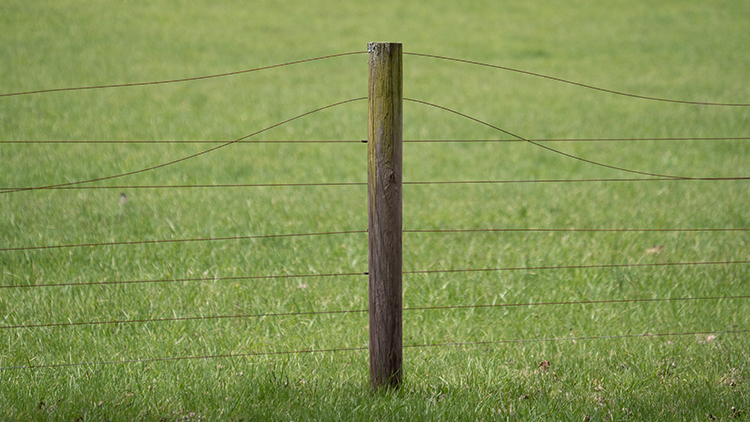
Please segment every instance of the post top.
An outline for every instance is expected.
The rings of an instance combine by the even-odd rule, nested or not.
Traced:
[[[391,46],[401,48],[402,44],[403,43],[389,42],[368,42],[367,47],[368,54],[372,52],[376,49],[385,48],[387,49],[391,47]]]

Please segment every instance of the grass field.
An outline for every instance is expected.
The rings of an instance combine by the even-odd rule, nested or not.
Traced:
[[[523,268],[512,271],[410,273],[404,275],[404,385],[397,391],[369,393],[367,340],[367,233],[366,186],[358,185],[259,187],[184,187],[199,185],[366,182],[366,100],[329,108],[254,136],[249,141],[348,140],[352,143],[236,143],[167,167],[83,186],[103,189],[51,189],[0,193],[0,420],[164,421],[337,420],[743,420],[750,411],[750,266],[743,264],[646,265],[668,263],[747,262],[750,258],[750,191],[747,180],[702,180],[538,182],[544,180],[649,178],[583,162],[522,142],[408,143],[404,146],[404,181],[526,181],[510,183],[404,185],[404,271]],[[515,68],[633,94],[698,102],[750,103],[749,3],[736,1],[637,1],[381,2],[377,5],[314,0],[287,5],[269,1],[58,2],[5,0],[0,5],[0,93],[165,80],[224,73],[346,52],[365,52],[367,41],[401,41],[406,52],[439,55]],[[362,53],[212,79],[168,84],[0,97],[0,189],[55,185],[136,171],[190,156],[323,106],[367,95],[367,61]],[[750,137],[750,108],[668,103],[620,96],[519,73],[435,58],[404,56],[404,96],[450,108],[529,139],[650,138],[636,141],[544,142],[546,146],[599,163],[650,173],[707,178],[750,177],[750,140],[667,140],[663,138]],[[408,140],[510,140],[510,136],[440,109],[406,101],[403,137]],[[737,229],[732,231],[530,231],[427,233],[414,230],[490,229]],[[10,250],[31,247],[227,237],[243,239]],[[268,237],[264,235],[354,232],[311,236]],[[130,141],[191,141],[136,144]]]

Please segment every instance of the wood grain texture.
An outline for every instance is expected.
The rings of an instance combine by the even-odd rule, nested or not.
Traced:
[[[402,365],[402,160],[402,45],[395,43],[369,43],[368,152],[368,219],[369,241],[369,276],[370,374],[372,390],[399,386],[403,378]]]

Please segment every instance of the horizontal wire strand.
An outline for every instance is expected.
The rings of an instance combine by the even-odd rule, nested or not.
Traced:
[[[525,184],[570,183],[599,183],[622,182],[691,182],[710,181],[714,182],[725,181],[741,181],[750,180],[750,176],[743,176],[739,177],[702,177],[668,178],[657,177],[651,178],[604,178],[582,179],[529,179],[507,180],[477,180],[455,181],[404,181],[402,185],[441,185],[464,184]],[[40,189],[51,191],[58,190],[103,190],[168,189],[202,189],[251,188],[323,187],[338,187],[367,186],[366,182],[316,182],[311,183],[262,183],[240,184],[211,184],[189,185],[124,185],[102,186],[77,186],[45,187]],[[14,192],[13,187],[4,192],[0,187],[0,194]],[[37,188],[30,188],[31,191]]]
[[[68,327],[94,325],[107,325],[139,323],[193,321],[198,320],[239,319],[296,316],[366,313],[369,309],[355,309],[351,310],[319,311],[275,313],[244,314],[191,317],[179,317],[144,319],[97,321],[93,321],[58,323],[45,323],[21,325],[10,325],[0,326],[0,329],[23,329]],[[588,300],[578,301],[534,302],[491,304],[408,307],[401,309],[405,312],[414,311],[471,309],[517,307],[553,306],[638,303],[691,301],[728,300],[750,299],[750,295],[740,295],[738,296],[713,296],[697,297],[663,298],[619,299]]]
[[[539,142],[629,142],[652,141],[722,141],[745,140],[750,140],[750,137],[668,137],[666,138],[537,138],[529,138],[528,141]],[[468,139],[442,140],[432,139],[434,140],[404,140],[403,143],[512,143],[525,142],[525,140],[519,139],[478,139],[474,140]]]
[[[480,228],[478,229],[407,229],[401,232],[406,233],[479,233],[486,232],[491,233],[495,232],[526,233],[618,233],[667,232],[681,233],[686,232],[741,232],[750,231],[750,228],[695,228],[659,229],[645,228],[586,229],[564,228]],[[129,246],[147,244],[174,243],[222,241],[282,238],[292,237],[325,236],[357,234],[366,234],[368,230],[354,230],[350,231],[342,231],[310,233],[262,235],[204,238],[172,239],[133,241],[109,242],[38,246],[29,246],[0,248],[0,252],[21,251],[91,247],[119,246],[124,245]]]
[[[122,141],[100,140],[102,141],[90,140],[56,140],[34,141],[11,141],[0,141],[0,144],[218,144],[224,143],[227,141],[205,140],[142,140]],[[327,144],[332,143],[336,144],[347,143],[351,143],[362,144],[363,140],[282,140],[243,140],[235,142],[238,144]]]
[[[265,70],[283,67],[298,64],[333,58],[366,53],[366,51],[358,51],[354,52],[341,53],[300,60],[278,64],[243,70],[210,75],[158,81],[116,84],[78,87],[45,89],[30,91],[0,94],[0,98],[4,97],[19,96],[57,92],[105,89],[143,86],[164,84],[168,84],[217,78]]]
[[[207,140],[134,140],[129,141],[95,140],[38,140],[34,141],[12,140],[0,140],[0,144],[208,144],[225,143],[225,141]],[[750,137],[671,137],[669,138],[552,138],[528,139],[535,142],[628,142],[651,141],[717,141],[750,140]],[[235,143],[240,144],[327,144],[332,143],[337,144],[344,143],[357,144],[366,143],[366,140],[242,140]],[[403,143],[517,143],[526,141],[518,139],[446,139],[442,140],[434,139],[425,139],[423,140],[403,140]]]
[[[750,180],[750,176],[742,176],[740,177],[688,177],[677,178],[665,177],[643,178],[604,178],[582,179],[539,179],[535,180],[531,179],[527,180],[522,179],[518,180],[479,180],[457,181],[423,181],[403,182],[404,185],[438,185],[461,184],[515,184],[538,183],[582,183],[605,182],[655,182],[659,181],[680,182],[689,181],[693,182],[704,181],[737,181]]]
[[[0,370],[15,370],[36,369],[123,364],[184,361],[189,360],[204,360],[224,358],[233,358],[267,356],[312,354],[319,353],[332,353],[351,352],[368,350],[368,347],[345,347],[343,348],[315,349],[306,349],[290,351],[262,352],[234,353],[207,355],[133,359],[104,361],[80,362],[52,364],[28,365],[0,367]],[[631,338],[645,338],[691,336],[715,335],[722,334],[744,334],[750,332],[749,328],[739,330],[730,330],[652,333],[613,335],[566,337],[527,339],[515,339],[467,342],[450,342],[426,344],[405,344],[402,348],[428,348],[474,346],[520,343],[574,341],[609,340]]]
[[[192,356],[183,356],[159,358],[148,358],[111,361],[83,362],[60,364],[52,364],[32,365],[5,367],[0,367],[0,370],[34,369],[51,368],[103,365],[143,363],[168,362],[191,360],[203,360],[225,358],[268,356],[298,354],[329,353],[366,350],[366,347],[356,347],[354,348],[343,348],[321,349],[316,350],[312,349],[308,349],[289,351],[236,353]]]
[[[103,186],[54,186],[39,188],[39,190],[109,190],[113,189],[117,190],[134,189],[210,189],[215,188],[219,189],[224,188],[260,188],[269,187],[273,188],[290,187],[322,187],[345,186],[367,186],[366,182],[314,182],[310,183],[259,183],[241,184],[208,184],[186,185],[125,185]],[[13,192],[12,188],[8,188],[7,192]],[[37,188],[30,188],[29,190],[36,190]],[[1,187],[0,193],[4,193]]]
[[[725,300],[744,299],[750,299],[750,295],[738,295],[736,296],[714,296],[692,297],[670,298],[650,298],[628,299],[611,299],[593,300],[571,301],[537,302],[470,305],[455,305],[418,307],[404,308],[404,311],[445,310],[470,309],[517,307],[554,306],[604,304],[646,303],[651,302],[668,302],[691,301]]]
[[[750,231],[750,228],[700,228],[666,229],[649,229],[635,228],[595,229],[553,228],[547,229],[543,228],[539,229],[531,228],[482,228],[478,229],[425,229],[403,230],[404,233],[466,233],[489,232],[501,232],[542,233],[629,233],[633,232],[637,233],[648,232],[675,232],[679,233],[686,232],[741,232]]]
[[[203,242],[216,241],[248,240],[257,239],[267,239],[280,238],[299,237],[328,236],[350,234],[358,234],[367,233],[367,229],[357,231],[344,231],[328,232],[310,233],[288,234],[262,235],[204,238],[180,239],[149,240],[137,241],[108,242],[58,245],[20,247],[0,248],[0,252],[9,251],[22,251],[52,249],[109,246],[132,245],[169,243]]]
[[[341,314],[360,313],[369,312],[366,310],[341,310],[337,311],[320,311],[298,312],[249,314],[226,315],[182,317],[143,319],[121,320],[97,321],[72,322],[64,323],[49,323],[22,325],[16,325],[0,326],[0,329],[21,329],[44,328],[71,327],[76,326],[99,325],[131,324],[136,323],[149,323],[209,320],[230,319],[268,318],[275,317],[300,316],[321,315]]]
[[[405,52],[402,54],[407,55],[437,59],[487,67],[518,73],[541,78],[585,88],[622,96],[640,99],[663,102],[694,105],[707,106],[744,107],[750,107],[750,103],[725,103],[698,101],[688,101],[671,99],[640,95],[602,88],[573,81],[518,69],[463,59],[454,58],[436,55]]]
[[[50,283],[30,285],[0,285],[0,289],[22,288],[53,287],[96,286],[105,286],[131,284],[173,283],[180,282],[230,281],[247,280],[279,279],[298,278],[332,277],[353,276],[360,276],[367,275],[367,272],[353,272],[351,273],[302,274],[274,275],[252,276],[211,277],[195,278],[167,279],[147,280],[122,280],[95,282],[63,283]]]
[[[650,267],[690,266],[711,265],[733,265],[750,264],[750,260],[739,260],[735,261],[713,261],[691,262],[672,262],[650,263],[622,264],[601,264],[579,265],[547,266],[517,267],[493,268],[465,269],[435,270],[421,270],[403,271],[403,274],[430,274],[453,273],[480,272],[526,271],[557,270],[591,269],[600,268],[627,268]]]
[[[443,347],[477,346],[484,345],[518,343],[549,342],[566,341],[608,340],[614,339],[637,338],[666,337],[689,336],[727,334],[741,334],[750,333],[750,329],[741,329],[738,330],[704,331],[682,332],[652,333],[613,335],[589,336],[565,337],[544,338],[532,339],[516,339],[488,341],[462,342],[449,342],[429,344],[421,344],[403,345],[404,348],[420,348]]]
[[[304,274],[249,276],[223,277],[187,278],[177,279],[139,280],[106,281],[100,282],[63,283],[16,285],[0,285],[0,289],[21,289],[49,287],[94,286],[104,286],[126,284],[139,284],[185,282],[222,281],[274,279],[322,277],[357,276],[368,275],[368,272],[356,272],[350,273]],[[750,260],[739,260],[735,261],[712,261],[678,262],[645,263],[631,264],[602,264],[580,265],[546,266],[516,267],[468,269],[432,270],[417,270],[403,271],[402,274],[429,274],[452,273],[487,272],[518,271],[558,270],[609,268],[665,267],[674,266],[726,265],[734,265],[749,264]]]

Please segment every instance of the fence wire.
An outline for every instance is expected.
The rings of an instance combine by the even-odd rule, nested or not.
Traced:
[[[486,63],[468,60],[429,54],[404,52],[403,54],[468,64],[486,67],[513,72],[563,83],[616,95],[639,99],[663,102],[704,106],[743,107],[750,107],[750,103],[722,103],[716,102],[694,101],[679,100],[640,95],[598,87],[569,80],[518,69]]]
[[[204,355],[151,358],[144,358],[116,360],[30,365],[0,367],[0,370],[20,370],[90,366],[168,362],[237,358],[246,358],[266,356],[314,354],[321,353],[334,353],[366,351],[369,347],[343,347],[341,348],[313,349],[306,349],[286,351],[252,352]],[[404,344],[403,349],[418,349],[452,347],[485,346],[520,343],[567,342],[640,338],[674,337],[689,336],[703,336],[725,334],[749,334],[750,329],[733,330],[699,331],[631,334],[588,336],[537,338],[512,339],[462,342],[452,342],[417,344]]]
[[[264,313],[203,316],[193,316],[162,318],[150,318],[122,320],[88,321],[57,323],[45,323],[10,325],[0,325],[0,330],[9,329],[59,328],[94,325],[109,325],[132,324],[213,320],[228,319],[272,318],[281,317],[327,315],[367,313],[369,309],[352,309],[346,310]],[[410,307],[403,308],[403,312],[420,311],[482,309],[497,308],[565,306],[576,305],[653,303],[664,302],[687,302],[737,300],[750,299],[750,295],[732,295],[726,296],[651,298],[590,300],[571,301],[535,302],[488,304],[462,305],[428,306]]]
[[[0,252],[25,251],[55,249],[85,248],[119,246],[129,246],[168,243],[209,242],[283,238],[329,236],[361,234],[369,233],[367,230],[351,230],[349,231],[341,231],[310,233],[301,233],[258,235],[199,238],[128,241],[73,244],[11,247],[0,248]],[[445,234],[452,233],[648,233],[652,232],[665,233],[725,232],[743,232],[750,231],[750,228],[623,228],[601,229],[551,228],[490,228],[460,229],[452,228],[450,229],[406,229],[401,231],[405,233],[441,233]]]
[[[227,141],[211,140],[82,140],[0,140],[0,144],[90,144],[94,145],[101,144],[121,144],[125,145],[136,144],[222,144]],[[672,137],[662,138],[654,137],[652,138],[531,138],[530,141],[539,142],[573,143],[584,142],[625,142],[656,141],[660,142],[673,141],[727,141],[750,140],[750,137]],[[246,140],[236,141],[237,144],[354,144],[366,143],[366,140]],[[405,139],[402,143],[518,143],[526,141],[518,139]]]
[[[120,280],[93,282],[48,283],[32,284],[18,284],[0,285],[0,289],[24,289],[66,287],[99,286],[108,286],[128,284],[145,284],[191,282],[206,282],[250,280],[265,280],[299,278],[339,277],[366,276],[369,272],[350,272],[346,273],[294,274],[246,276],[217,276],[197,278],[160,279],[150,280]],[[723,261],[664,262],[650,263],[602,264],[510,267],[494,268],[469,268],[434,270],[404,270],[403,275],[414,274],[478,273],[555,270],[571,270],[660,267],[735,265],[750,264],[750,260],[727,260]]]
[[[217,74],[176,79],[157,81],[116,84],[79,87],[57,88],[20,92],[0,94],[0,98],[5,97],[33,95],[34,94],[44,94],[56,92],[109,89],[116,88],[124,88],[155,85],[179,83],[184,82],[192,82],[202,80],[225,77],[271,69],[275,69],[292,65],[340,57],[361,54],[365,54],[364,50],[355,52],[341,53],[278,64],[243,70]]]
[[[40,190],[95,189],[145,189],[358,186],[367,184],[358,182],[324,183],[267,183],[245,184],[83,186],[88,184],[120,178],[171,166],[234,144],[267,143],[361,143],[367,141],[353,140],[286,140],[278,141],[252,140],[248,138],[293,121],[336,106],[367,99],[360,97],[334,103],[293,117],[232,141],[184,141],[162,140],[106,141],[0,141],[4,144],[114,144],[215,143],[220,145],[173,161],[125,173],[72,182],[33,187],[0,187],[0,194]],[[433,181],[406,181],[405,185],[534,183],[628,182],[661,181],[745,181],[750,177],[696,177],[662,174],[618,167],[572,155],[542,144],[556,142],[715,141],[748,141],[750,137],[609,138],[547,139],[525,138],[502,128],[447,107],[416,99],[403,99],[455,114],[474,122],[491,128],[516,139],[480,140],[406,140],[405,143],[434,143],[525,142],[565,157],[601,167],[648,177],[644,178],[612,179]],[[0,326],[0,330],[73,327],[92,325],[132,324],[152,322],[168,322],[336,314],[346,315],[367,313],[366,309],[264,313],[143,319],[24,324]],[[84,362],[60,363],[0,367],[0,370],[30,369],[177,361],[325,353],[359,352],[367,347],[336,348],[218,354],[195,356],[179,356]],[[526,339],[508,339],[466,342],[449,342],[426,344],[406,344],[404,348],[423,348],[456,347],[535,342],[578,341],[728,334],[747,334],[750,329],[672,332]],[[747,300],[749,295],[666,298],[606,299],[596,300],[406,307],[404,311],[440,311],[466,309],[516,307],[694,301]],[[746,265],[748,260],[709,261],[546,266],[403,271],[405,275],[515,271],[605,269],[635,267]],[[143,280],[132,280],[68,283],[22,284],[0,285],[0,289],[22,289],[48,287],[97,286],[129,284],[218,281],[223,280],[265,280],[291,278],[366,276],[368,272],[330,273],[321,274],[297,274]],[[367,230],[311,233],[111,242],[59,245],[27,246],[0,248],[1,252],[172,243],[226,241],[279,238],[364,234]],[[675,100],[622,92],[512,68],[474,61],[420,53],[403,53],[411,56],[457,62],[519,73],[607,93],[645,100],[716,107],[746,107],[750,104]],[[186,82],[236,75],[332,58],[366,53],[361,51],[331,55],[221,74],[160,81],[49,89],[1,94],[0,98],[57,92],[120,88]],[[408,233],[542,232],[547,233],[597,232],[614,233],[637,232],[748,232],[748,228],[688,228],[666,229],[653,228],[589,229],[566,229],[560,228],[538,229],[488,228],[484,229],[425,229],[403,230]]]
[[[285,120],[259,130],[243,137],[227,142],[215,147],[171,161],[161,164],[129,172],[86,180],[57,184],[53,184],[45,186],[18,188],[4,188],[4,190],[0,190],[0,194],[4,194],[25,191],[39,190],[59,188],[110,180],[147,172],[178,164],[197,157],[202,156],[226,147],[240,141],[270,130],[296,120],[321,111],[344,104],[367,99],[367,97],[361,97],[338,102],[320,107]]]

